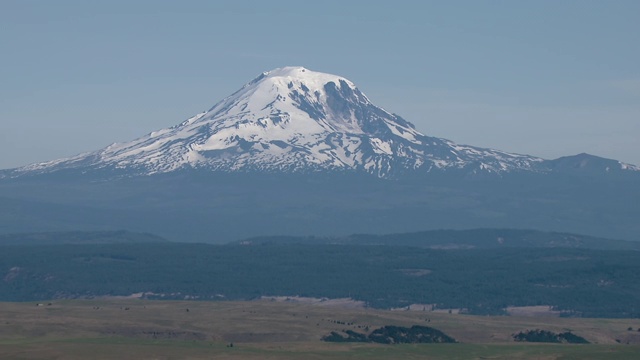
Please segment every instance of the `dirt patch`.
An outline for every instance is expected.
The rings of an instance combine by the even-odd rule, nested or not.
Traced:
[[[207,335],[202,333],[177,330],[155,329],[127,328],[111,328],[109,329],[105,329],[101,332],[105,335],[123,337],[143,338],[150,339],[179,340],[196,340],[203,341],[208,339]]]
[[[543,306],[534,306],[512,307],[507,307],[506,311],[509,315],[513,316],[536,317],[559,317],[562,312],[554,310],[551,306],[541,305]]]
[[[306,297],[292,296],[262,296],[259,301],[283,302],[292,303],[313,305],[322,306],[346,308],[354,309],[355,308],[365,308],[366,306],[365,302],[356,300],[349,298],[339,298],[335,299]]]
[[[428,312],[434,311],[435,307],[435,304],[411,304],[411,305],[403,307],[397,308],[392,308],[391,311],[430,311]]]

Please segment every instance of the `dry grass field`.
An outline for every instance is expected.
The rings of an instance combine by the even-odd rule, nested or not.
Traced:
[[[508,316],[499,317],[462,315],[424,311],[386,311],[350,306],[341,302],[318,303],[314,304],[273,301],[231,302],[153,301],[134,299],[104,299],[100,300],[71,300],[37,303],[0,303],[0,358],[5,359],[303,359],[518,359],[637,359],[640,353],[640,319],[590,319]],[[351,330],[365,332],[386,325],[427,325],[443,331],[458,340],[458,344],[395,345],[327,343],[319,339],[332,331]],[[542,329],[558,332],[569,330],[593,343],[588,345],[516,343],[510,338],[513,333],[528,329]]]

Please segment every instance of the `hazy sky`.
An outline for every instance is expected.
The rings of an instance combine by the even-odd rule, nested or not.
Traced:
[[[174,125],[211,106],[265,70],[290,65],[301,65],[313,70],[337,74],[352,80],[374,103],[413,122],[421,132],[462,143],[551,158],[585,152],[640,165],[640,0],[562,1],[281,1],[52,1],[0,0],[0,168],[9,168],[95,150],[116,142],[128,141],[157,129]]]

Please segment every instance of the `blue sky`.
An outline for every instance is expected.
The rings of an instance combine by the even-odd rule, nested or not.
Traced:
[[[118,1],[52,1],[6,0],[0,2],[0,167],[9,168],[99,149],[111,143],[131,140],[156,129],[172,126],[212,105],[264,71],[292,64],[349,78],[375,103],[415,124],[422,133],[468,144],[551,158],[585,152],[640,165],[640,1],[384,1]]]

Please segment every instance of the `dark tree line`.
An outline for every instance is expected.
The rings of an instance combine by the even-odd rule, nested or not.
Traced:
[[[459,309],[474,314],[503,314],[506,306],[551,305],[568,316],[611,317],[640,317],[640,252],[578,249],[499,249],[435,250],[400,246],[312,245],[293,244],[279,245],[227,246],[196,244],[157,243],[153,244],[120,244],[13,246],[0,246],[0,301],[37,301],[55,298],[87,297],[105,295],[126,295],[147,291],[150,298],[166,299],[239,300],[278,295],[337,298],[350,297],[378,308],[404,307],[414,303],[432,304],[441,309]]]

